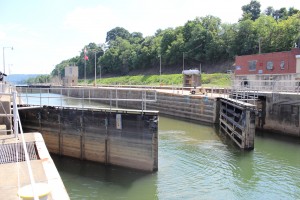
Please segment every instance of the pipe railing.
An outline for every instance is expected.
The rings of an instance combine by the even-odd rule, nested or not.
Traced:
[[[22,143],[25,157],[26,164],[29,176],[32,192],[34,199],[34,200],[38,200],[39,199],[37,193],[35,186],[35,182],[31,165],[29,155],[27,149],[23,131],[21,121],[19,115],[17,104],[17,92],[15,91],[11,94],[13,94],[13,106],[14,124],[14,133],[16,138],[18,138],[19,132],[19,126],[20,128],[20,135],[22,139]],[[17,154],[18,156],[18,152],[16,152]],[[18,160],[17,161],[18,163]]]
[[[80,88],[82,87],[74,88],[59,88],[55,87],[51,88],[36,88],[23,87],[19,88],[18,97],[22,99],[23,104],[44,106],[42,105],[63,106],[68,106],[69,101],[73,101],[77,106],[86,107],[87,104],[91,104],[91,101],[95,102],[99,102],[103,104],[103,106],[109,104],[111,110],[114,102],[116,108],[120,107],[119,106],[119,102],[141,102],[142,106],[141,107],[143,111],[146,107],[146,103],[151,102],[157,102],[157,97],[156,90],[150,89],[140,89],[132,88],[129,90],[125,88],[116,87],[94,88]],[[53,101],[58,98],[58,101]]]
[[[299,93],[300,91],[300,80],[259,80],[250,79],[246,80],[234,80],[233,83],[233,89],[238,90],[255,90],[264,92],[280,92]]]

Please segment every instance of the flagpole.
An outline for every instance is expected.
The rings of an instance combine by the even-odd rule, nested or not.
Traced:
[[[84,77],[85,87],[87,85],[86,80],[86,59],[84,57]]]
[[[87,57],[86,52],[87,54],[86,48],[84,48],[84,80],[85,86],[87,86],[86,77],[86,63]]]

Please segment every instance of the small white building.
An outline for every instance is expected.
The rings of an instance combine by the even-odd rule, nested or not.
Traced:
[[[77,86],[78,84],[78,66],[67,66],[69,67],[65,67],[65,76],[63,80],[63,86]]]
[[[193,69],[195,70],[184,70],[182,71],[183,77],[183,87],[196,87],[201,86],[201,72],[197,69]]]

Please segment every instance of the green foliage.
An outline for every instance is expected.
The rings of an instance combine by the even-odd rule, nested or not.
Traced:
[[[261,5],[259,1],[253,0],[251,0],[251,2],[249,4],[242,6],[243,16],[243,20],[245,20],[249,19],[254,21],[255,20],[259,18],[261,10],[260,9]]]
[[[30,78],[25,81],[27,84],[37,84],[50,83],[51,75],[40,75],[34,78]]]
[[[279,10],[275,10],[273,7],[270,6],[265,10],[265,14],[274,18],[276,21],[281,20],[285,20],[290,16],[292,16],[298,13],[299,11],[300,10],[293,8],[295,7],[291,7],[287,10],[286,8],[280,8]]]
[[[114,41],[119,37],[123,39],[128,40],[131,36],[129,32],[125,29],[121,27],[117,27],[113,29],[108,32],[107,33],[106,42],[110,44],[112,40],[113,41]]]
[[[79,78],[84,78],[85,70],[87,78],[94,77],[96,60],[96,73],[99,74],[100,66],[103,74],[109,74],[119,76],[123,76],[132,71],[144,71],[154,69],[159,67],[161,58],[163,70],[176,72],[180,72],[178,66],[185,64],[185,68],[192,68],[201,64],[205,67],[226,61],[232,61],[236,55],[240,55],[255,54],[259,52],[259,43],[262,53],[278,51],[289,51],[297,42],[300,46],[300,11],[294,8],[281,8],[277,10],[269,6],[264,13],[260,13],[260,3],[255,0],[251,0],[249,4],[242,6],[243,13],[242,20],[234,24],[225,24],[217,17],[212,16],[198,17],[185,23],[184,25],[174,28],[160,29],[152,36],[143,37],[142,33],[138,32],[130,32],[124,28],[120,27],[114,28],[107,32],[106,41],[106,46],[99,47],[95,43],[91,43],[83,47],[80,55],[64,61],[56,65],[51,75],[64,77],[64,67],[71,65],[75,65],[79,67]],[[88,61],[83,60],[85,47],[87,50]]]

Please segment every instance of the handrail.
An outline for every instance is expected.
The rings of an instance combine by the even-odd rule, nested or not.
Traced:
[[[22,138],[23,150],[24,150],[25,158],[26,163],[29,175],[31,186],[32,184],[32,190],[34,198],[34,200],[38,200],[37,192],[35,190],[35,183],[29,157],[25,141],[24,135],[20,118],[17,106],[17,92],[15,91],[13,91],[13,106],[14,124],[14,131],[16,139],[18,136],[18,125],[20,128],[20,134]],[[18,163],[18,160],[17,161]]]
[[[112,107],[112,102],[115,102],[115,105],[118,109],[118,102],[124,101],[129,102],[142,102],[142,110],[146,108],[146,102],[157,102],[157,91],[152,89],[140,89],[142,88],[134,89],[131,88],[129,92],[124,88],[111,87],[99,88],[83,88],[79,87],[75,88],[59,88],[55,87],[51,88],[30,88],[24,87],[27,89],[22,88],[22,92],[18,93],[19,97],[27,104],[32,105],[38,105],[42,106],[44,99],[48,99],[48,105],[49,103],[49,99],[59,99],[61,102],[56,102],[55,106],[63,106],[63,100],[67,101],[70,100],[79,100],[82,102],[76,102],[83,105],[80,106],[84,107],[84,100],[104,101],[105,103],[109,102],[110,107]],[[96,97],[95,92],[104,92],[105,97]],[[28,100],[31,98],[39,99],[39,103],[35,102],[37,103],[34,104]],[[134,97],[127,94],[133,92],[138,92]],[[72,95],[72,91],[79,90],[77,95]],[[121,95],[120,91],[126,92]],[[54,93],[60,96],[53,96]],[[38,94],[36,95],[29,95],[31,94]],[[73,97],[78,96],[80,97]]]
[[[246,80],[234,80],[232,85],[233,89],[242,90],[254,90],[272,92],[282,92],[299,93],[300,91],[300,80],[260,80],[252,79],[248,79]]]

